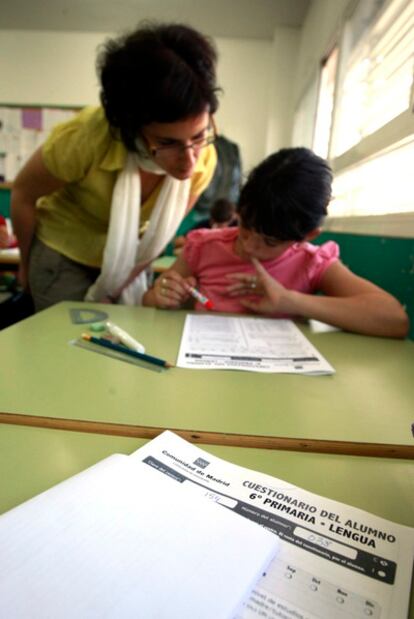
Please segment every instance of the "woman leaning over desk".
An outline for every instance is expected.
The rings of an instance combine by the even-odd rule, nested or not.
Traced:
[[[121,38],[107,41],[98,58],[97,66],[101,84],[101,107],[84,109],[74,119],[55,128],[44,144],[31,158],[17,176],[12,190],[12,217],[22,256],[21,283],[30,288],[37,311],[62,300],[83,300],[139,304],[146,289],[145,266],[161,253],[174,234],[180,222],[210,181],[216,165],[216,154],[213,143],[215,135],[212,117],[218,106],[215,69],[216,53],[211,43],[200,33],[184,25],[148,24]]]

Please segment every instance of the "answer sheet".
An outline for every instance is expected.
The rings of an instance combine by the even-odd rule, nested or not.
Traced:
[[[257,523],[271,531],[280,538],[280,550],[241,611],[233,619],[403,619],[407,618],[414,551],[414,529],[391,522],[364,511],[309,492],[279,479],[232,464],[208,453],[167,431],[128,457],[138,459],[163,475],[170,476],[183,486],[193,486],[195,497],[200,494],[231,511]]]
[[[218,316],[209,314],[187,314],[177,362],[177,367],[196,369],[223,369],[275,373],[289,373],[318,375],[323,374],[333,374],[335,370],[307,339],[292,321],[283,319],[272,319],[249,317]]]

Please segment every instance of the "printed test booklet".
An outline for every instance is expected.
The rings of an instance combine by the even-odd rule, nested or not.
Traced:
[[[318,375],[334,373],[334,369],[328,362],[302,333],[291,320],[248,317],[219,316],[208,314],[187,314],[177,361],[177,367],[196,369],[221,369]]]
[[[232,619],[277,552],[281,543],[272,533],[241,517],[228,512],[199,495],[194,497],[191,486],[178,485],[171,476],[160,475],[156,469],[126,455],[114,454],[95,465],[0,516],[0,618],[8,619]]]
[[[260,524],[279,537],[281,548],[241,611],[236,615],[237,619],[387,619],[407,619],[414,549],[414,529],[397,524],[356,508],[316,495],[279,479],[234,465],[211,455],[170,432],[165,432],[128,457],[138,459],[163,475],[171,477],[178,483],[193,489],[195,496],[201,493],[228,510]]]

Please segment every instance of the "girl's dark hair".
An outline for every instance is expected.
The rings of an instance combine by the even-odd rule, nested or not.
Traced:
[[[131,33],[116,39],[111,39],[106,42],[99,53],[97,61],[97,70],[101,84],[100,98],[109,124],[118,129],[122,140],[129,150],[135,151],[135,140],[144,125],[154,122],[173,122],[200,114],[207,109],[212,115],[218,106],[215,68],[217,55],[212,43],[202,34],[190,27],[180,24],[160,24],[147,22]]]
[[[237,208],[242,226],[272,238],[285,241],[290,240],[302,241],[310,231],[320,226],[327,213],[327,207],[331,198],[332,172],[327,162],[308,149],[303,147],[283,149],[268,157],[251,172],[242,190]]]

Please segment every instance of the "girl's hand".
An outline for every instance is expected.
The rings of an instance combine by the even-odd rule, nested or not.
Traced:
[[[261,282],[256,274],[242,273],[232,273],[225,276],[233,282],[227,287],[227,292],[230,297],[242,297],[255,295],[262,295],[264,292]]]
[[[175,271],[171,270],[160,275],[157,279],[152,290],[154,305],[157,307],[164,309],[177,309],[183,305],[190,297],[187,286],[195,286],[196,282],[195,278],[191,276],[185,278]]]
[[[289,291],[271,276],[264,268],[256,258],[251,258],[256,271],[257,287],[253,288],[255,294],[261,295],[261,298],[257,300],[245,299],[240,299],[240,303],[245,307],[257,313],[270,314],[287,311],[286,303]],[[252,281],[252,276],[249,274],[250,282]],[[252,287],[250,287],[250,296],[252,293]]]

